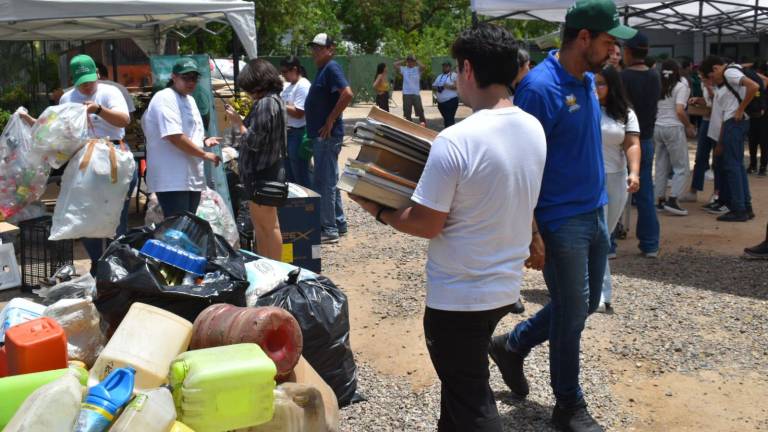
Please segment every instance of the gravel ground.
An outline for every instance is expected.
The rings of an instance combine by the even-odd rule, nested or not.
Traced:
[[[744,371],[768,372],[768,349],[765,342],[768,334],[768,284],[764,282],[765,262],[701,253],[688,248],[665,253],[656,261],[635,256],[623,256],[611,262],[614,275],[615,315],[597,314],[590,318],[583,340],[581,381],[592,413],[609,430],[626,430],[635,418],[630,408],[613,393],[612,387],[620,378],[621,368],[632,365],[654,376],[672,372],[693,373],[704,370],[738,374]],[[412,317],[421,315],[424,303],[424,268],[427,242],[397,233],[376,223],[353,204],[346,206],[351,231],[354,236],[324,250],[326,273],[338,275],[355,271],[367,271],[359,263],[390,263],[393,270],[385,274],[371,274],[372,278],[391,277],[399,283],[401,289],[373,292],[377,315],[387,317]],[[439,383],[414,392],[407,378],[380,374],[369,364],[359,363],[359,389],[369,400],[342,410],[342,431],[434,431],[439,413]],[[524,402],[511,398],[496,368],[491,362],[491,382],[506,431],[550,431],[549,419],[554,401],[549,385],[548,347],[542,346],[532,352],[526,363],[526,371],[531,384],[531,393]],[[549,300],[540,272],[526,272],[522,294],[527,308],[522,318],[529,316]],[[508,331],[522,317],[510,316],[501,322],[496,332]],[[350,242],[367,246],[349,248]],[[768,428],[768,420],[757,420]]]

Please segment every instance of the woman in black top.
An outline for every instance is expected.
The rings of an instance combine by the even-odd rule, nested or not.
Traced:
[[[286,109],[280,96],[283,86],[278,70],[270,63],[259,58],[250,61],[238,77],[237,82],[240,87],[249,94],[254,101],[251,111],[244,120],[228,105],[226,109],[227,115],[235,128],[240,131],[239,144],[240,152],[239,161],[240,179],[250,200],[249,206],[257,247],[258,254],[271,259],[280,260],[282,253],[282,240],[277,213],[274,201],[261,198],[259,191],[265,181],[281,184],[285,183],[284,160],[287,146]]]

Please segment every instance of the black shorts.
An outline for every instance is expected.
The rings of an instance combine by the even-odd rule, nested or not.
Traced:
[[[283,158],[279,159],[269,167],[245,176],[241,176],[241,181],[247,194],[248,199],[256,204],[270,206],[276,206],[274,201],[270,199],[264,200],[258,198],[255,188],[259,182],[267,181],[271,182],[286,183],[286,178]]]

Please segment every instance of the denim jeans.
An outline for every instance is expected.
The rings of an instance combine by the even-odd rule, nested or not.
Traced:
[[[738,212],[742,212],[751,207],[751,198],[748,180],[744,163],[744,141],[747,135],[749,127],[749,122],[745,121],[737,121],[732,118],[726,121],[723,126],[723,133],[722,138],[723,148],[722,159],[723,163],[722,168],[722,176],[721,187],[727,190],[727,195],[729,203],[728,207],[731,211]]]
[[[128,213],[130,205],[130,199],[138,181],[138,166],[135,171],[132,179],[129,185],[129,189],[121,212],[118,226],[116,230],[116,236],[118,237],[126,233],[128,229]],[[104,242],[108,239],[92,238],[82,238],[81,242],[91,260],[91,273],[94,274],[96,267],[96,263],[102,255],[104,251]]]
[[[156,195],[161,208],[163,212],[164,218],[185,214],[187,212],[195,214],[201,198],[201,191],[170,191],[168,192],[157,192]]]
[[[287,158],[285,161],[286,176],[288,181],[311,189],[311,184],[309,174],[309,161],[301,159],[299,156],[301,146],[305,131],[304,127],[299,128],[288,128],[287,137]]]
[[[316,192],[321,195],[320,204],[321,228],[323,234],[336,237],[341,232],[347,232],[347,223],[342,206],[341,195],[337,185],[339,177],[338,158],[342,145],[343,137],[331,137],[324,139],[318,137],[313,139],[314,177],[312,184]]]
[[[609,245],[609,239],[603,207],[590,212],[571,217],[553,232],[541,230],[545,246],[545,264],[543,273],[551,299],[549,303],[532,317],[518,324],[509,335],[508,344],[511,350],[526,355],[536,346],[548,340],[550,344],[550,363],[551,383],[557,402],[567,408],[576,406],[583,401],[583,395],[579,382],[579,362],[580,340],[587,316],[596,310],[599,304]]]
[[[459,104],[459,98],[457,97],[444,102],[440,102],[437,104],[440,113],[444,120],[444,127],[446,128],[451,126],[455,124],[455,117]]]
[[[698,132],[697,151],[696,149],[695,163],[692,176],[691,188],[699,191],[703,191],[705,174],[710,167],[710,156],[715,145],[715,142],[707,136],[709,125],[709,120],[702,119]]]
[[[643,139],[641,143],[640,190],[634,194],[637,208],[637,217],[636,234],[639,241],[639,249],[644,253],[656,252],[659,248],[660,229],[655,206],[654,197],[654,189],[652,173],[654,158],[654,144],[653,139]]]

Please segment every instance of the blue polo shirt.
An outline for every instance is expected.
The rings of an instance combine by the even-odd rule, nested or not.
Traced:
[[[600,125],[601,111],[596,92],[593,73],[586,73],[583,80],[579,80],[564,69],[555,56],[557,51],[551,51],[545,61],[534,68],[523,80],[515,92],[514,103],[540,121],[546,134],[547,154],[541,189],[535,215],[537,223],[546,230],[555,231],[567,218],[598,209],[607,204]]]
[[[343,68],[336,62],[332,60],[318,70],[316,77],[311,86],[305,101],[305,108],[306,130],[308,138],[315,138],[319,136],[319,131],[324,125],[328,117],[333,110],[340,97],[341,91],[349,85],[344,75]],[[334,137],[343,137],[344,133],[342,117],[341,114],[335,122],[331,134]]]

